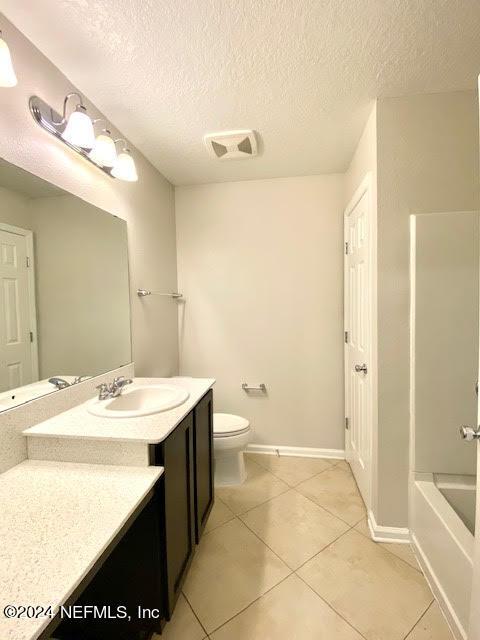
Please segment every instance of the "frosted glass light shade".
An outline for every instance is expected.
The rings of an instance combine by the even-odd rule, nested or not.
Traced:
[[[138,181],[138,176],[135,164],[133,158],[128,152],[124,151],[118,155],[117,161],[111,172],[112,175],[117,178],[125,181],[134,182]]]
[[[17,78],[13,66],[9,48],[6,42],[0,37],[0,87],[13,87],[17,85]]]
[[[97,136],[95,140],[95,144],[92,150],[89,154],[89,158],[98,165],[111,168],[115,166],[117,159],[117,154],[115,144],[110,136],[102,133]]]
[[[63,139],[73,145],[79,147],[86,149],[92,149],[95,144],[95,135],[92,121],[86,113],[84,107],[78,106],[76,110],[70,114],[66,127],[62,134]]]

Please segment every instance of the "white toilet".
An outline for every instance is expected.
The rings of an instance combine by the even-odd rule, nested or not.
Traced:
[[[213,418],[214,451],[215,465],[215,485],[220,486],[242,484],[246,478],[246,474],[243,453],[249,441],[250,431],[250,425],[249,421],[242,417],[230,414],[220,413],[214,413]]]

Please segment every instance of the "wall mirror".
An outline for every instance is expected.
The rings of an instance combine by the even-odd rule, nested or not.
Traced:
[[[131,343],[127,232],[127,225],[124,221],[1,159],[0,161],[0,411],[52,392],[90,376],[95,376],[131,362]]]

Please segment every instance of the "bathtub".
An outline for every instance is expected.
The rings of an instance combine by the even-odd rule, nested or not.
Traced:
[[[411,535],[416,554],[457,640],[466,640],[468,631],[473,563],[476,485],[475,476],[460,476],[422,473],[415,475],[411,488]]]

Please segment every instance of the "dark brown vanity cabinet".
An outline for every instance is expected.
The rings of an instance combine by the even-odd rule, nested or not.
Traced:
[[[214,501],[213,470],[213,394],[210,390],[194,408],[163,442],[152,447],[152,463],[164,467],[163,484],[163,495],[160,500],[161,510],[160,518],[164,550],[163,572],[166,586],[166,606],[167,620],[171,617],[185,577],[191,562],[195,549],[195,543],[198,543]]]

